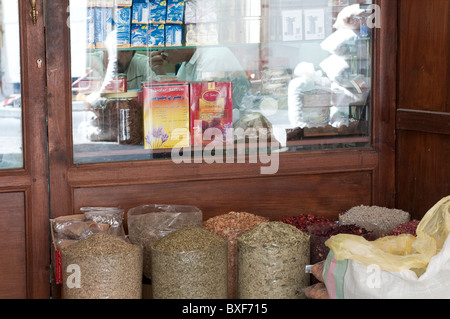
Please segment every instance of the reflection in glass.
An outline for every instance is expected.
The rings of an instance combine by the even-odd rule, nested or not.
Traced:
[[[18,0],[0,0],[0,84],[0,169],[23,168],[22,116],[21,101],[20,50],[20,44],[18,14]]]
[[[164,8],[161,1],[103,1],[71,0],[70,5],[72,68],[74,162],[78,163],[171,158],[171,149],[147,146],[145,134],[162,129],[172,138],[166,127],[177,121],[183,121],[182,128],[186,125],[186,112],[179,112],[179,117],[165,110],[175,109],[175,103],[146,104],[144,100],[169,98],[163,95],[152,96],[144,93],[155,87],[155,82],[187,82],[193,93],[199,82],[232,83],[232,105],[225,105],[226,112],[211,112],[217,109],[209,104],[210,110],[200,127],[193,125],[195,97],[185,95],[190,101],[190,136],[206,128],[224,128],[225,124],[235,129],[259,128],[268,129],[284,151],[296,151],[317,149],[370,147],[370,99],[372,71],[372,11],[371,0],[305,0],[291,1],[269,0],[185,0],[181,9],[169,4]],[[144,136],[141,143],[123,144],[119,136],[124,131],[120,125],[125,122],[140,123]],[[135,95],[145,111],[137,113],[119,103]],[[209,117],[232,112],[232,121]],[[160,112],[149,113],[158,105]],[[130,114],[136,114],[136,118],[129,118]]]

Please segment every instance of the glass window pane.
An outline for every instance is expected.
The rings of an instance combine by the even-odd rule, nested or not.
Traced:
[[[377,8],[365,0],[236,0],[100,1],[70,1],[72,61],[74,163],[172,158],[174,153],[191,155],[219,142],[237,150],[242,142],[248,153],[249,137],[256,137],[258,143],[276,141],[267,147],[285,152],[370,147],[370,94],[372,78],[372,36]]]
[[[0,0],[0,76],[1,74],[0,93],[0,169],[23,168],[23,150],[22,127],[21,88],[20,47],[18,8],[18,0]]]

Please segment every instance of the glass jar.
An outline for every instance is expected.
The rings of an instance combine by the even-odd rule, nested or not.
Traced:
[[[140,145],[143,141],[143,109],[142,105],[138,100],[138,91],[134,90],[123,93],[113,93],[105,94],[106,99],[105,106],[105,110],[115,110],[117,134],[115,138],[119,144],[134,145]]]

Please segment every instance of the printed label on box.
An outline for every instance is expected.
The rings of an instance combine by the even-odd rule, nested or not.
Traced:
[[[219,129],[222,133],[222,139],[216,136],[214,140],[220,143],[226,142],[226,130],[232,127],[232,82],[195,82],[190,84],[190,110],[191,128],[192,144],[197,145],[202,141],[202,144],[208,144],[212,141],[203,141],[203,135],[208,128],[212,128]]]
[[[144,119],[145,149],[162,149],[190,147],[189,120],[189,84],[186,82],[177,82],[175,83],[154,83],[144,84],[143,90],[144,100]]]

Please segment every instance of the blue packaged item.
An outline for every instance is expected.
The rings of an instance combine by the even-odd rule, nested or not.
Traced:
[[[166,24],[166,29],[165,27],[166,35],[166,46],[181,46],[182,44],[182,26],[177,24]]]
[[[168,0],[167,6],[167,10],[166,23],[173,24],[183,24],[184,11],[185,7],[185,1],[183,0]]]
[[[87,48],[90,49],[94,49],[95,47],[95,8],[93,7],[87,7],[87,16],[86,23],[87,31],[86,29],[87,39]]]
[[[148,24],[132,24],[131,31],[131,47],[147,47],[147,43],[148,43],[147,39],[148,33]]]
[[[165,0],[151,0],[150,3],[150,18],[149,22],[152,23],[165,23],[166,21],[167,7],[167,1]]]
[[[149,24],[148,45],[154,47],[164,47],[165,45],[165,27],[167,27],[163,24]]]
[[[109,34],[111,34],[113,27],[113,7],[95,7],[95,17],[94,36],[96,48],[104,48],[106,47],[105,43]]]
[[[147,2],[133,2],[132,9],[132,22],[133,24],[144,23],[148,23],[149,19],[149,7]]]
[[[114,19],[114,25],[117,32],[117,46],[120,48],[129,48],[131,43],[131,7],[117,7],[115,12]]]

